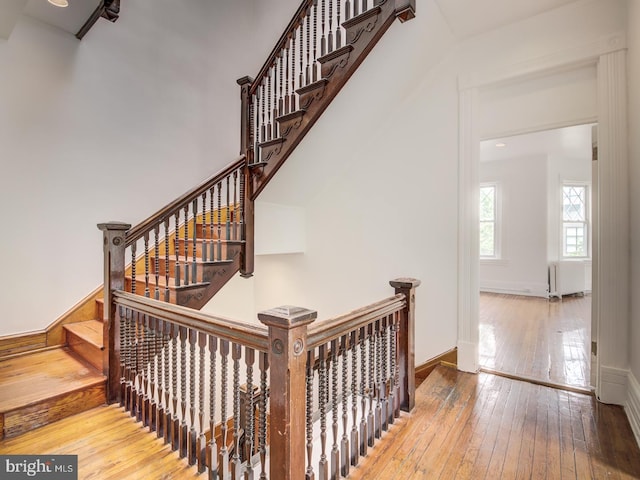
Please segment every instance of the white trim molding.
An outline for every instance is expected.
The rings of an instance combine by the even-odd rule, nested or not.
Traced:
[[[598,400],[604,403],[609,404],[624,405],[627,401],[627,389],[629,371],[627,369],[623,369],[601,365],[600,368],[600,387],[601,394],[597,396]]]
[[[628,378],[628,394],[625,406],[625,411],[626,413],[637,443],[640,447],[640,386],[632,371],[629,371]]]
[[[596,395],[603,401],[622,404],[626,401],[626,371],[618,368],[628,364],[629,296],[629,219],[626,95],[626,42],[624,34],[615,34],[593,42],[500,68],[494,68],[459,77],[459,213],[458,278],[458,325],[459,369],[466,371],[478,371],[479,313],[478,191],[479,181],[479,94],[482,89],[525,80],[591,65],[596,67],[598,100],[597,107],[599,161],[598,166],[600,192],[597,205],[599,222],[598,252],[593,252],[597,263],[593,267],[598,276],[593,283],[600,287],[593,290],[594,319],[598,352],[596,360]],[[625,381],[620,380],[620,372],[625,372]]]

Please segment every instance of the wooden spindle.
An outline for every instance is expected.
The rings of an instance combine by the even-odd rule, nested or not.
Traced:
[[[382,403],[381,408],[381,424],[383,432],[388,430],[388,402],[387,393],[388,371],[389,360],[388,351],[388,332],[387,317],[384,317],[381,321],[381,326],[382,330],[381,337],[382,348],[381,346],[382,367],[381,382],[380,387]]]
[[[209,480],[218,480],[218,448],[216,440],[215,429],[216,424],[215,420],[216,402],[215,388],[216,386],[216,369],[217,347],[217,338],[209,334],[210,369],[209,374],[210,379],[209,394],[209,422],[210,440],[207,446],[207,463],[209,468],[208,473]]]
[[[245,413],[247,418],[246,423],[243,427],[245,432],[245,459],[246,463],[245,480],[253,480],[254,476],[252,460],[254,449],[255,415],[253,376],[253,365],[255,361],[255,352],[252,348],[245,347],[246,381],[248,395],[247,396],[246,409]]]
[[[362,13],[364,13],[368,11],[368,0],[361,0],[362,9],[361,7]]]
[[[238,240],[238,220],[237,216],[238,212],[238,172],[236,169],[233,173],[233,179],[232,183],[234,188],[233,189],[233,204],[232,217],[233,221],[232,232],[232,240]]]
[[[168,303],[170,299],[169,280],[169,270],[170,266],[169,255],[169,233],[170,221],[168,216],[164,222],[164,239],[165,253],[164,257],[165,265],[165,282],[164,301]]]
[[[245,229],[245,197],[246,193],[245,189],[246,187],[245,180],[245,176],[242,171],[237,171],[239,175],[239,183],[240,187],[239,200],[239,212],[238,216],[239,224],[239,240],[243,241],[246,240]]]
[[[374,361],[375,349],[375,341],[373,329],[373,325],[369,323],[367,329],[369,344],[368,383],[368,390],[369,406],[367,420],[368,443],[369,447],[374,447],[374,436],[375,432],[374,425],[374,408],[373,403],[374,399],[375,365]]]
[[[360,456],[364,457],[367,453],[368,441],[368,425],[366,411],[368,392],[366,384],[367,365],[366,360],[366,328],[362,327],[360,330],[360,337],[361,373],[362,373],[360,386],[361,406],[360,438]]]
[[[284,61],[285,63],[284,68],[285,72],[284,77],[284,95],[283,110],[282,115],[290,113],[289,94],[289,39],[287,39],[284,49]]]
[[[315,478],[313,464],[313,388],[314,372],[315,354],[314,350],[307,351],[306,382],[306,421],[305,419],[306,432],[307,470],[306,468],[305,480],[314,480]]]
[[[259,433],[258,438],[260,458],[261,467],[260,480],[267,480],[266,465],[267,421],[267,392],[268,386],[267,382],[268,378],[268,370],[269,366],[267,353],[260,353],[259,358],[260,380],[259,414]]]
[[[228,240],[230,239],[230,229],[231,231],[230,217],[231,213],[230,208],[230,178],[228,175],[226,178],[226,234],[225,239]],[[227,254],[228,257],[228,251]]]
[[[233,441],[234,445],[233,456],[231,462],[231,468],[232,480],[240,480],[242,469],[242,462],[240,456],[240,383],[239,379],[240,367],[240,360],[242,357],[242,346],[233,342],[232,347],[233,373]]]
[[[214,238],[214,206],[215,190],[215,186],[210,187],[209,196],[210,209],[209,216],[210,220],[209,227],[209,244],[210,249],[209,253],[209,257],[211,261],[215,261],[215,257],[214,246],[215,245]]]
[[[313,83],[318,80],[317,43],[318,10],[318,0],[313,0],[313,57],[312,78]]]
[[[311,52],[311,39],[310,35],[311,31],[311,14],[312,10],[310,5],[306,12],[306,19],[305,17],[306,25],[305,31],[306,33],[306,42],[305,46],[306,50],[306,55],[305,78],[305,86],[311,83],[311,60],[310,56]]]
[[[145,287],[144,294],[146,298],[150,297],[149,278],[150,271],[149,258],[149,234],[148,232],[144,234],[144,269]]]
[[[160,276],[159,255],[160,257],[159,241],[160,229],[160,225],[158,222],[154,227],[154,263],[155,283],[154,299],[158,300],[160,299],[159,280]]]
[[[178,451],[181,459],[187,456],[188,431],[187,418],[187,341],[188,331],[187,327],[179,326],[180,350],[180,422],[178,434]]]
[[[299,76],[298,81],[298,86],[299,88],[304,86],[304,63],[303,50],[304,28],[304,19],[302,19],[299,26],[298,41],[299,72],[298,73]]]
[[[177,210],[175,214],[175,224],[174,243],[175,265],[175,284],[178,288],[181,284],[181,272],[180,268],[179,247],[179,220],[180,210]]]
[[[331,53],[334,49],[334,43],[333,20],[333,6],[334,0],[326,0],[329,2],[328,17],[328,44],[327,53]]]
[[[191,275],[192,283],[198,283],[197,272],[197,226],[198,202],[197,196],[193,201],[193,211],[192,213],[193,217],[192,246],[192,252]]]
[[[351,385],[352,407],[352,417],[353,423],[351,433],[351,452],[350,456],[351,460],[351,465],[357,466],[359,462],[359,449],[358,426],[357,409],[358,411],[357,386],[358,375],[357,360],[357,347],[358,343],[357,338],[357,331],[351,331],[350,336],[351,364]]]
[[[290,50],[291,54],[291,73],[289,79],[291,83],[289,104],[290,106],[289,112],[293,112],[297,110],[296,102],[296,97],[295,93],[296,87],[295,83],[296,81],[296,30],[291,31],[291,46]]]
[[[342,47],[342,37],[341,14],[341,4],[342,0],[337,0],[337,4],[336,5],[337,9],[336,16],[336,49],[338,49]]]
[[[345,21],[347,21],[351,18],[351,4],[350,0],[346,0],[345,5]],[[354,0],[354,7],[357,6],[357,0]],[[358,14],[354,12],[354,16]]]
[[[329,467],[326,452],[326,441],[327,433],[326,410],[327,404],[326,400],[327,390],[326,359],[326,345],[321,345],[318,350],[319,376],[319,385],[318,398],[320,413],[320,442],[321,454],[319,462],[319,480],[328,480],[329,476]]]
[[[342,406],[342,429],[343,433],[340,445],[340,472],[342,476],[347,477],[349,473],[350,460],[348,429],[348,396],[347,379],[348,363],[347,365],[348,355],[348,336],[344,336],[340,338],[341,369],[341,378],[342,382],[341,386]]]
[[[338,365],[339,347],[337,339],[331,342],[331,398],[332,420],[332,438],[333,440],[331,452],[331,463],[330,478],[334,480],[339,477],[340,461],[340,454],[338,446]]]
[[[202,217],[202,239],[201,243],[202,247],[202,258],[203,262],[208,262],[208,249],[207,232],[208,234],[207,225],[207,190],[202,195],[202,210],[203,208]]]
[[[381,405],[381,361],[382,361],[381,356],[380,321],[376,321],[374,324],[375,340],[375,385],[374,383],[375,401],[376,406],[375,409],[374,418],[375,438],[381,438],[381,418],[382,414]]]
[[[172,362],[172,373],[171,377],[172,381],[172,405],[170,422],[171,420],[171,434],[170,434],[172,450],[175,451],[179,449],[179,436],[180,424],[178,412],[178,404],[179,400],[177,388],[178,378],[178,343],[179,327],[176,325],[172,325],[170,336],[171,334]]]
[[[119,359],[121,371],[120,376],[120,406],[126,410],[127,400],[128,367],[127,363],[128,349],[129,348],[128,341],[128,332],[130,317],[129,319],[130,314],[129,310],[121,306],[118,311],[121,324],[120,329],[120,352]]]
[[[277,58],[278,70],[278,94],[277,111],[279,116],[284,114],[284,84],[283,86],[284,78],[284,68],[284,64],[283,51],[280,51]]]
[[[157,437],[165,439],[168,438],[166,435],[167,426],[166,419],[169,403],[168,391],[169,377],[168,351],[169,347],[168,342],[168,336],[166,332],[168,322],[163,320],[158,320],[159,339],[161,343],[161,347],[158,360],[160,367],[158,374],[159,389],[158,392],[158,406],[156,416],[156,427]]]
[[[195,329],[190,328],[188,331],[189,347],[189,401],[187,418],[186,423],[189,428],[187,442],[187,458],[189,465],[194,465],[197,461],[197,434],[195,426],[196,414],[196,346],[198,335]]]
[[[217,260],[222,260],[222,243],[221,238],[222,234],[221,225],[221,217],[222,211],[221,198],[222,182],[218,182],[217,187],[217,208],[218,206],[217,215],[217,232],[218,236],[217,241]]]
[[[266,140],[268,141],[274,138],[273,133],[273,125],[275,122],[275,115],[273,115],[272,96],[272,82],[271,69],[269,69],[266,74],[267,94],[267,111]]]
[[[164,387],[163,420],[163,436],[165,444],[172,443],[172,423],[171,392],[171,365],[169,359],[172,348],[172,326],[170,322],[163,322],[163,341],[164,347],[163,351],[164,377],[163,383]]]
[[[136,294],[136,266],[137,268],[136,250],[137,246],[135,242],[131,244],[131,281],[131,293]]]
[[[325,20],[326,8],[325,4],[327,0],[321,0],[321,10],[320,21],[321,25],[320,48],[320,56],[324,56],[328,53],[327,48],[327,42],[325,32]]]
[[[207,344],[207,335],[202,332],[198,332],[198,342],[199,362],[198,360],[199,371],[198,376],[199,380],[198,393],[198,429],[199,433],[196,447],[197,457],[198,473],[203,473],[206,469],[207,464],[206,460],[207,444],[205,433],[205,400],[206,394],[205,383],[205,356]],[[212,436],[215,436],[215,431],[212,430]],[[203,198],[203,206],[205,204]],[[204,221],[204,212],[203,219]]]
[[[147,326],[148,338],[147,342],[148,358],[147,364],[148,372],[148,377],[147,381],[148,385],[147,390],[147,398],[145,403],[146,411],[146,424],[152,432],[155,430],[155,415],[156,411],[155,404],[155,383],[156,365],[155,358],[156,350],[155,319],[152,317],[147,317]]]
[[[221,433],[222,445],[220,451],[220,465],[219,463],[220,474],[225,478],[229,471],[229,454],[227,446],[228,426],[227,399],[228,375],[228,364],[229,342],[221,339],[220,342],[221,364]]]

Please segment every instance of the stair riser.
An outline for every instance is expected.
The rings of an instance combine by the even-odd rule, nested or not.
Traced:
[[[104,383],[49,399],[5,413],[0,421],[0,425],[3,426],[0,438],[10,438],[77,413],[97,407],[106,403],[105,387]]]
[[[218,246],[217,242],[214,246],[214,257],[212,260],[210,257],[210,252],[211,244],[208,245],[209,250],[207,256],[207,261],[216,260],[226,260],[229,258],[227,257],[228,245],[225,243],[220,243]],[[196,244],[196,258],[203,259],[203,243],[200,239]],[[180,240],[179,242],[178,255],[184,257],[180,260],[183,260],[185,255],[184,240]],[[190,242],[188,242],[187,250],[187,254],[190,260],[193,255],[193,244]]]
[[[102,350],[98,347],[87,342],[83,339],[72,332],[66,330],[67,343],[71,349],[75,352],[82,358],[97,369],[98,371],[102,371],[103,367],[102,362]]]
[[[241,235],[241,230],[240,225],[236,225],[230,224],[228,228],[226,224],[220,224],[220,230],[218,230],[218,225],[214,223],[213,239],[218,239],[219,238],[223,240],[239,240]],[[211,239],[211,230],[208,224],[204,228],[202,224],[198,223],[196,226],[196,237],[200,239],[206,238],[207,239]]]

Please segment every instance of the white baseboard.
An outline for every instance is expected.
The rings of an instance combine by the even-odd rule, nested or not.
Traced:
[[[600,401],[608,404],[625,405],[628,398],[628,382],[629,370],[612,367],[601,366],[600,371],[600,383],[597,394]]]
[[[457,355],[457,369],[465,372],[477,373],[479,369],[479,359],[478,344],[469,342],[459,341],[457,347],[458,348]]]
[[[516,295],[537,297],[548,298],[548,284],[527,284],[515,282],[480,281],[479,288],[481,292],[485,292]]]
[[[628,378],[628,397],[625,406],[625,411],[637,442],[640,447],[640,384],[631,371],[629,371]]]

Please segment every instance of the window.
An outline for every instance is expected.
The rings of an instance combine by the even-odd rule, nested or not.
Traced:
[[[479,237],[480,255],[481,258],[498,258],[497,213],[497,189],[495,184],[482,184],[480,187],[480,213],[479,211],[480,223],[479,227],[480,233]]]
[[[588,233],[589,235],[588,214],[588,192],[587,185],[583,184],[564,184],[562,188],[562,235],[563,257],[587,257],[589,250]]]

